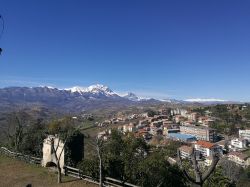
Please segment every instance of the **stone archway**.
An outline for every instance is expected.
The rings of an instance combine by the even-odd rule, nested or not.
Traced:
[[[53,162],[47,162],[45,165],[45,167],[57,167],[57,165]]]
[[[49,165],[52,169],[52,166],[57,167],[58,160],[57,159],[61,153],[60,161],[59,159],[60,168],[63,168],[64,166],[64,146],[63,142],[56,136],[50,135],[45,139],[44,138],[43,147],[43,156],[42,163],[41,163],[43,167],[49,167]],[[54,145],[54,149],[53,147]],[[56,153],[55,151],[56,149]],[[57,154],[57,158],[56,156]]]

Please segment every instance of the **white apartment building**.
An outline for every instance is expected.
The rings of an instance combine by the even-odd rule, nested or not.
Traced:
[[[231,140],[230,145],[231,143],[231,148],[234,148],[243,149],[247,147],[247,140],[242,138],[235,138]]]
[[[189,158],[191,156],[192,152],[192,147],[191,147],[184,145],[179,148],[180,152],[180,153],[181,158],[185,159],[183,158]]]
[[[194,144],[195,150],[200,152],[203,155],[201,156],[207,157],[211,157],[214,152],[218,152],[222,154],[222,150],[218,145],[205,141],[198,141],[196,142],[198,143]]]
[[[246,140],[250,141],[250,129],[245,129],[247,130],[239,130],[239,138],[248,139]]]

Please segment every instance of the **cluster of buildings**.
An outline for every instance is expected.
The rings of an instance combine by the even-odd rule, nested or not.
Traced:
[[[202,164],[203,163],[206,167],[207,166],[211,165],[212,161],[212,157],[214,153],[219,153],[220,156],[221,154],[222,156],[223,152],[220,146],[217,144],[206,141],[201,140],[197,140],[199,141],[193,142],[193,144],[188,145],[184,145],[179,148],[180,152],[180,156],[184,159],[189,159],[193,153],[193,149],[194,149],[194,153],[198,158]]]
[[[231,161],[244,168],[250,166],[250,151],[249,147],[250,139],[250,130],[239,130],[239,137],[233,137],[228,140],[223,140],[214,143],[202,140],[194,141],[188,145],[184,145],[179,148],[181,155],[182,158],[186,158],[188,159],[192,153],[193,148],[194,149],[196,153],[200,154],[201,158],[203,158],[205,166],[206,165],[210,165],[212,161],[212,154],[216,152],[220,154],[221,156],[226,158],[230,161]]]
[[[118,130],[124,133],[132,133],[136,136],[141,136],[149,143],[154,136],[162,136],[166,140],[182,141],[182,146],[179,148],[182,158],[189,158],[194,148],[195,153],[206,166],[210,165],[212,161],[212,157],[213,153],[218,153],[223,157],[225,157],[229,160],[243,167],[246,167],[250,165],[250,158],[246,152],[248,149],[248,145],[250,142],[250,130],[239,130],[239,136],[224,140],[219,141],[216,129],[210,128],[210,124],[215,122],[215,120],[207,110],[203,116],[198,113],[178,108],[177,109],[167,110],[163,110],[152,117],[148,117],[147,113],[139,114],[135,114],[131,115],[126,118],[133,119],[137,119],[136,122],[126,123],[132,120],[124,120],[124,124],[118,126]]]
[[[140,114],[132,114],[127,116],[121,117],[115,117],[108,120],[105,120],[97,124],[99,127],[103,127],[108,126],[112,124],[119,124],[129,122],[129,121],[143,118],[147,118],[148,116],[148,114],[147,113],[144,113]]]

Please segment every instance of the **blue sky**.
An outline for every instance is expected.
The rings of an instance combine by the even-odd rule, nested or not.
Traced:
[[[185,0],[181,1],[175,0],[125,0],[35,0],[0,0],[0,12],[5,18],[5,31],[0,43],[4,51],[0,59],[0,87],[13,86],[32,86],[47,85],[62,88],[76,85],[85,86],[98,83],[108,85],[111,89],[121,92],[132,91],[140,95],[149,97],[185,99],[190,98],[218,98],[230,100],[250,101],[250,1],[244,0],[240,1],[224,0]]]

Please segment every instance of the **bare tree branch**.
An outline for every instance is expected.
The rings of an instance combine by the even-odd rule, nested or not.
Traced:
[[[179,165],[187,179],[194,184],[201,186],[202,186],[205,181],[212,173],[214,171],[219,160],[219,155],[214,153],[212,163],[207,171],[203,174],[201,173],[199,169],[197,160],[195,154],[194,148],[193,148],[191,156],[192,163],[193,167],[196,177],[195,179],[191,177],[183,166],[182,158],[181,157],[180,150],[177,151],[178,160]]]

